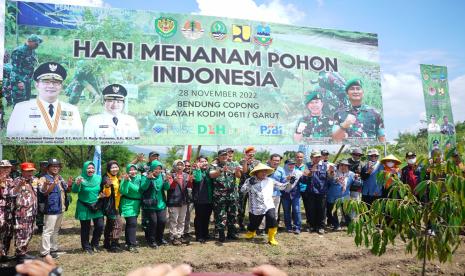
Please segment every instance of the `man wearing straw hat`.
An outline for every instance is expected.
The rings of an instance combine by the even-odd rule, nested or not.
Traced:
[[[290,189],[293,185],[289,182],[285,183],[281,183],[269,177],[275,170],[265,164],[259,163],[250,173],[251,177],[245,182],[241,189],[242,192],[248,192],[250,200],[249,211],[249,224],[245,236],[247,239],[251,239],[255,237],[257,228],[265,216],[266,222],[266,227],[268,230],[268,243],[272,245],[276,245],[278,244],[275,238],[277,232],[278,226],[276,218],[275,207],[273,200],[273,192],[275,187],[281,190]]]

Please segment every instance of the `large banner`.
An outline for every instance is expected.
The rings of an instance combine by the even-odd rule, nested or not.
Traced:
[[[421,64],[420,68],[422,80],[426,112],[428,139],[428,147],[429,151],[436,149],[443,151],[455,145],[456,141],[455,128],[451,106],[449,93],[447,67],[434,65],[425,65]]]
[[[303,27],[235,19],[145,11],[93,8],[37,3],[17,2],[17,12],[12,16],[18,25],[15,32],[7,33],[5,37],[9,71],[8,88],[4,92],[8,125],[1,131],[3,144],[133,144],[156,145],[191,144],[213,145],[226,144],[320,144],[343,143],[370,144],[384,141],[380,72],[378,60],[377,34]],[[51,76],[63,77],[61,66],[66,70],[66,79],[57,81]]]

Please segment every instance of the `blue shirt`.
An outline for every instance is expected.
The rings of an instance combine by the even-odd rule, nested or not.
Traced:
[[[327,168],[327,163],[321,162],[317,166],[317,171],[312,173],[311,176],[302,176],[299,181],[299,184],[306,184],[306,188],[305,193],[315,194],[326,195],[328,189],[330,178],[328,174]]]
[[[359,180],[355,180],[355,173],[351,171],[349,171],[345,176],[347,179],[347,182],[346,187],[344,191],[342,185],[338,182],[338,173],[336,173],[335,178],[330,180],[327,197],[327,202],[332,203],[336,202],[337,199],[341,198],[348,199],[350,196],[350,187],[357,181],[361,181]],[[339,176],[341,177],[345,177],[341,175],[340,175]]]
[[[381,196],[382,194],[382,184],[378,183],[377,180],[377,176],[379,172],[383,170],[383,168],[382,164],[378,161],[374,166],[378,166],[369,174],[367,173],[369,164],[366,164],[362,169],[361,173],[361,177],[363,181],[362,190],[362,195],[375,196]]]
[[[269,177],[281,183],[286,183],[286,175],[285,170],[281,167],[277,167],[272,175]],[[275,187],[274,188],[273,193],[273,197],[282,195],[281,194],[281,191]]]

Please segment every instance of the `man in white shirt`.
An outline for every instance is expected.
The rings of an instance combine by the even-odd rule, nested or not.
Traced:
[[[104,99],[104,112],[101,114],[90,116],[85,123],[84,132],[84,137],[89,138],[139,138],[140,135],[136,119],[132,116],[123,113],[127,91],[122,85],[116,84],[110,84],[102,92]]]
[[[7,127],[7,137],[29,137],[33,138],[42,137],[46,138],[61,137],[65,138],[82,137],[83,128],[78,108],[75,106],[61,101],[57,98],[63,89],[63,82],[67,75],[65,68],[59,64],[54,62],[48,62],[42,64],[34,71],[33,78],[35,82],[35,86],[38,92],[38,98],[16,104],[9,119]]]

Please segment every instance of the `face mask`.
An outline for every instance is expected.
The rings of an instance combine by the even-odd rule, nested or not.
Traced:
[[[388,167],[391,168],[394,166],[394,162],[390,161],[386,163],[387,168]]]
[[[411,158],[413,159],[409,159],[408,158],[407,163],[412,165],[416,163],[416,158]]]

